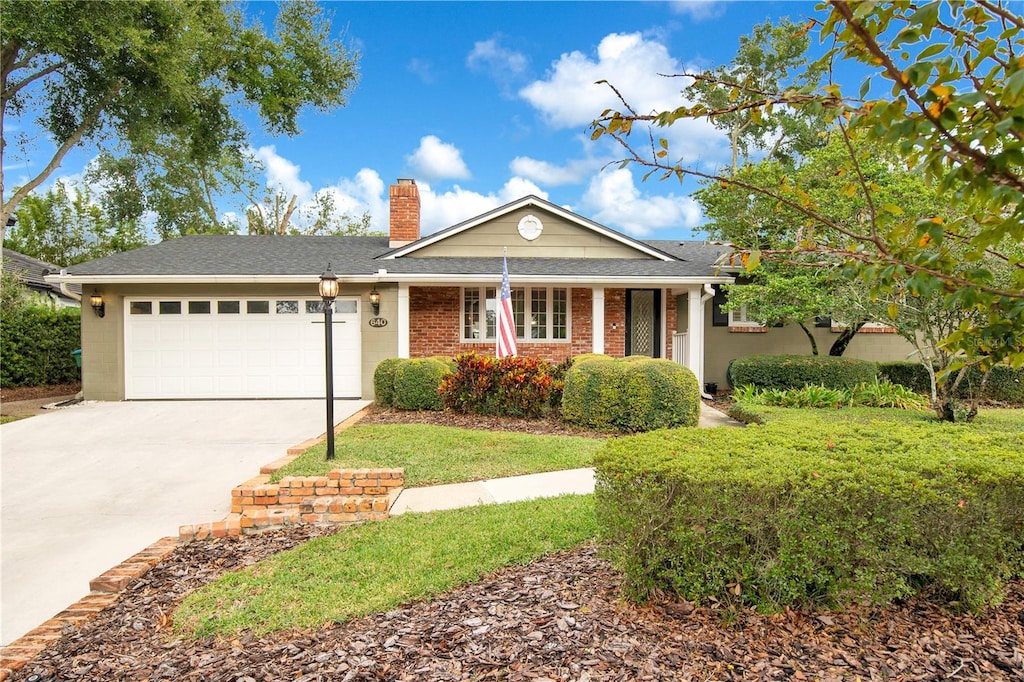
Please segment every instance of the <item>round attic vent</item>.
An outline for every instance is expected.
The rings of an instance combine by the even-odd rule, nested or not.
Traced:
[[[523,238],[529,241],[533,241],[541,235],[543,228],[541,221],[531,213],[522,218],[518,224],[518,232]]]

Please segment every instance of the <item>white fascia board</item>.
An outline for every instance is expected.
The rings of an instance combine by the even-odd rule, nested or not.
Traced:
[[[607,286],[649,288],[725,283],[732,283],[735,278],[727,276],[663,277],[642,278],[633,276],[611,277],[532,275],[509,275],[511,285],[542,283],[552,285],[563,284],[583,286]],[[407,275],[391,273],[385,279],[402,283],[437,286],[495,282],[501,282],[502,277],[500,273],[491,275]]]
[[[665,262],[674,261],[672,257],[639,241],[590,221],[557,205],[532,196],[528,196],[502,207],[470,219],[463,223],[427,236],[408,245],[401,247],[382,257],[382,260],[396,259],[458,234],[497,217],[508,214],[525,206],[534,206],[551,212],[566,220],[640,252]]]
[[[45,276],[46,282],[76,284],[222,284],[255,283],[286,284],[318,282],[319,275],[141,275],[57,275]],[[359,275],[338,275],[339,281],[347,283],[372,283],[380,280],[379,274],[361,274]]]

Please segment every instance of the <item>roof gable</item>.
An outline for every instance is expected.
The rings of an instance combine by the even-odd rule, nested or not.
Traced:
[[[649,259],[663,261],[675,260],[672,256],[653,247],[535,196],[530,195],[394,250],[382,258],[390,260],[411,257],[478,257],[501,256],[507,246],[509,257],[590,259],[599,258]],[[541,227],[540,235],[531,240],[523,236],[519,230],[520,222],[529,216],[534,217]]]

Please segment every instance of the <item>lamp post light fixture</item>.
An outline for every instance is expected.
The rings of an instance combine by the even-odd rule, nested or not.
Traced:
[[[326,428],[327,448],[326,459],[333,460],[335,455],[334,438],[334,424],[333,351],[332,320],[333,306],[339,291],[339,285],[337,277],[328,262],[326,271],[320,276],[319,287],[319,293],[323,301],[325,332],[326,397]]]
[[[102,319],[105,315],[105,304],[99,292],[95,290],[90,297],[90,304],[96,315]]]
[[[380,309],[380,294],[374,286],[369,295],[369,301],[373,310],[373,313],[375,317],[379,315]]]

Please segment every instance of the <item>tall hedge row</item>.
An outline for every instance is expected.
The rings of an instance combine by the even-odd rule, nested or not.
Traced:
[[[982,399],[1013,404],[1024,404],[1024,369],[1015,370],[1005,364],[993,367],[985,384],[985,389],[981,396]],[[878,363],[879,376],[891,383],[903,385],[918,392],[925,393],[930,392],[930,383],[927,369],[919,362],[898,361]],[[971,367],[958,390],[958,397],[968,397],[981,386],[982,376],[980,371]]]
[[[843,357],[803,355],[753,355],[735,359],[730,364],[727,375],[732,386],[755,386],[761,388],[781,389],[800,388],[808,384],[819,385],[829,388],[852,388],[859,384],[872,382],[877,374],[877,364],[869,361]]]
[[[833,423],[812,415],[792,421],[735,429],[668,430],[609,440],[596,455],[598,520],[615,564],[624,571],[627,593],[638,601],[665,592],[693,600],[708,597],[773,609],[789,604],[840,604],[867,600],[880,603],[918,593],[975,607],[999,600],[1003,582],[1024,573],[1024,453],[1024,433],[931,423]]]
[[[0,383],[3,387],[30,386],[68,383],[78,381],[81,375],[71,353],[81,346],[80,310],[76,308],[57,309],[49,306],[23,305],[4,310],[0,323]]]

